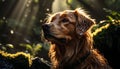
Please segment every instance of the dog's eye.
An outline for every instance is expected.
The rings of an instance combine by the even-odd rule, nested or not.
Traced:
[[[69,19],[65,18],[61,20],[63,21],[61,22],[69,22]]]

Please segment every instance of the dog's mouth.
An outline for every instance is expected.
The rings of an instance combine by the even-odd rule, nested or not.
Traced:
[[[51,34],[51,33],[43,31],[44,33],[45,40],[46,38],[48,41],[57,42],[66,42],[66,38],[58,38]]]
[[[48,39],[46,40],[53,42],[54,43],[58,42],[56,43],[61,42],[59,43],[63,42],[66,42],[66,38],[59,38],[54,35],[50,30],[50,26],[46,24],[45,24],[42,26],[45,39]]]
[[[44,37],[49,40],[49,39],[53,39],[51,38],[58,39],[56,37],[49,33],[45,32],[44,33]]]

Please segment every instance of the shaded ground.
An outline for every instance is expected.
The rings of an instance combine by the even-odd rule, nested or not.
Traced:
[[[26,54],[21,52],[14,54],[9,54],[2,51],[0,51],[0,69],[50,69],[50,63],[47,61],[41,58],[35,57],[37,58],[33,58],[31,59],[29,54]]]

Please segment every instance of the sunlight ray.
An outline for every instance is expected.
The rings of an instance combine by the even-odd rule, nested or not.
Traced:
[[[12,32],[16,33],[22,37],[26,37],[27,36],[32,32],[29,31],[33,29],[31,28],[35,25],[33,25],[36,18],[36,15],[38,11],[39,7],[39,5],[37,4],[33,6],[33,3],[35,3],[31,0],[19,0],[19,2],[17,3],[15,8],[14,9],[10,18],[12,19],[15,24],[13,28]],[[19,42],[19,37],[17,36],[13,36],[15,37],[10,39],[14,39],[14,41],[18,40]]]
[[[11,18],[16,19],[18,22],[20,20],[20,16],[21,18],[23,11],[24,13],[25,6],[27,2],[27,0],[19,0],[19,1],[14,10],[11,16]]]

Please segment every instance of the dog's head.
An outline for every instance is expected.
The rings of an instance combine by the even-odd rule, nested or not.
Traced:
[[[94,23],[94,21],[87,16],[89,15],[87,15],[80,10],[81,9],[78,9],[74,10],[64,10],[66,11],[56,13],[49,17],[48,22],[48,23],[43,24],[42,28],[43,26],[43,29],[45,38],[50,41],[55,42],[59,42],[67,40],[71,40],[75,37],[81,36],[85,34],[85,33]]]

